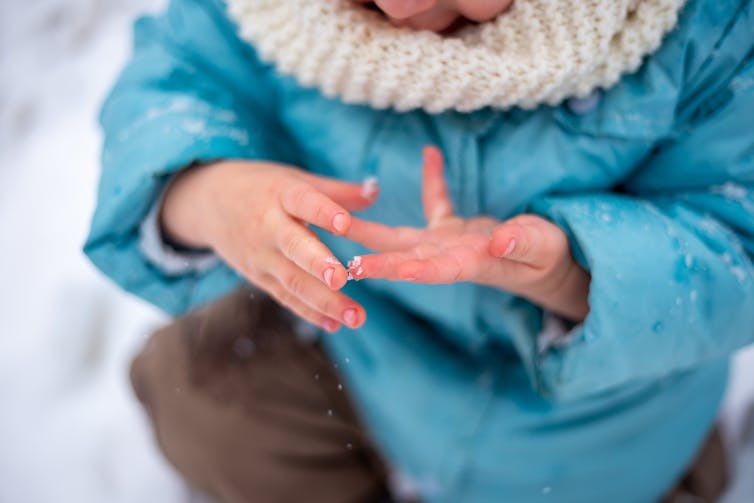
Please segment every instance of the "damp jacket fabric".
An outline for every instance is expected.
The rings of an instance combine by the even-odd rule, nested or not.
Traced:
[[[243,281],[220,261],[208,269],[169,272],[150,261],[139,249],[140,226],[172,174],[192,164],[227,158],[277,161],[354,182],[376,175],[380,183],[380,200],[360,216],[392,225],[423,225],[420,191],[422,145],[437,144],[446,155],[449,189],[456,211],[463,216],[486,214],[501,220],[528,211],[555,221],[568,233],[575,258],[591,275],[589,316],[556,345],[537,347],[544,317],[540,308],[504,292],[468,283],[438,286],[366,280],[348,284],[344,291],[365,306],[369,320],[361,329],[321,337],[384,457],[407,487],[429,502],[655,502],[684,470],[714,420],[725,386],[729,355],[754,339],[754,4],[742,0],[690,1],[680,13],[678,24],[637,72],[592,97],[529,110],[484,108],[471,113],[377,110],[336,101],[274,72],[238,34],[221,1],[173,0],[165,13],[136,22],[134,53],[101,111],[105,138],[98,202],[84,252],[121,287],[175,315],[223,295]],[[345,239],[319,234],[342,262],[367,251]]]

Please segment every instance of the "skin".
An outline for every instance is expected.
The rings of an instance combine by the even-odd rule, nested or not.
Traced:
[[[436,147],[425,147],[424,152],[422,198],[427,226],[422,229],[406,227],[391,227],[353,217],[347,237],[379,253],[362,256],[358,267],[352,267],[350,272],[356,279],[369,278],[437,284],[471,282],[490,286],[522,296],[549,310],[574,321],[583,321],[589,309],[587,302],[590,278],[587,272],[576,263],[571,254],[567,236],[558,226],[538,216],[523,214],[503,222],[486,216],[463,219],[454,215],[444,175],[442,154]]]
[[[264,162],[226,161],[187,170],[177,177],[166,193],[160,221],[169,238],[189,246],[210,248],[253,284],[262,289],[299,316],[331,333],[343,326],[358,328],[367,318],[363,307],[339,291],[347,282],[347,271],[308,227],[312,224],[360,243],[378,253],[362,256],[361,268],[350,271],[356,279],[370,278],[438,284],[468,281],[491,286],[523,296],[541,306],[576,322],[584,319],[588,311],[589,275],[572,259],[566,234],[553,223],[534,215],[520,215],[503,222],[485,216],[463,219],[454,215],[443,173],[443,160],[438,148],[426,147],[424,153],[422,197],[427,223],[426,228],[391,227],[353,217],[350,212],[368,208],[379,195],[375,192],[365,195],[362,185],[347,183],[307,173],[299,168]]]
[[[346,270],[308,227],[313,224],[340,236],[348,231],[352,220],[350,212],[364,209],[372,204],[378,195],[375,191],[365,197],[361,184],[352,184],[313,175],[294,167],[265,162],[225,161],[186,170],[177,176],[166,192],[161,213],[162,230],[172,239],[188,246],[210,248],[251,283],[264,290],[294,313],[329,332],[335,332],[342,325],[352,328],[360,327],[367,317],[364,308],[340,292],[347,280]]]
[[[368,208],[378,197],[377,191],[365,191],[363,186],[314,175],[298,168],[273,163],[228,160],[186,170],[176,177],[166,193],[161,212],[161,226],[170,239],[189,246],[210,248],[250,282],[260,288],[296,314],[331,333],[342,327],[357,328],[366,321],[365,308],[340,292],[347,280],[347,271],[308,227],[314,225],[357,242],[378,253],[364,256],[360,265],[349,272],[357,279],[369,278],[439,284],[466,281],[487,285],[525,297],[544,308],[577,322],[583,320],[588,312],[589,275],[572,258],[567,237],[559,227],[535,215],[520,215],[503,222],[484,216],[464,220],[454,214],[443,172],[443,158],[438,148],[425,147],[424,154],[422,197],[427,224],[426,228],[391,227],[353,217],[350,212]],[[417,29],[444,31],[461,19],[484,22],[504,12],[513,0],[378,0],[374,3],[395,23]]]
[[[514,0],[377,0],[373,2],[378,7],[396,24],[421,30],[442,31],[450,27],[461,18],[476,22],[482,22],[487,21],[499,15],[509,8]],[[358,3],[371,4],[373,0],[354,0]]]

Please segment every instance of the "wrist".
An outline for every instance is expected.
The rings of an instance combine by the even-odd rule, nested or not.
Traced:
[[[214,191],[212,185],[222,167],[226,162],[211,163],[213,164],[191,166],[175,176],[166,190],[161,209],[159,219],[161,229],[167,239],[179,245],[194,248],[212,248],[212,229],[211,216],[214,212],[212,200]]]
[[[588,298],[591,279],[591,275],[573,260],[555,286],[540,294],[531,296],[530,300],[547,310],[576,323],[581,323],[587,317],[589,310]]]

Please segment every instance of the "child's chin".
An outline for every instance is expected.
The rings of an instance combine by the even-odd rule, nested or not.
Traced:
[[[454,31],[468,21],[458,15],[453,17],[442,17],[425,19],[418,17],[416,19],[412,18],[398,22],[397,24],[401,26],[406,26],[415,30],[424,30],[442,33],[448,33]]]
[[[449,12],[440,14],[433,12],[434,13],[421,14],[404,19],[398,19],[390,18],[391,23],[397,26],[410,28],[416,30],[424,30],[438,32],[450,32],[468,23],[462,16]],[[385,16],[385,13],[373,2],[367,2],[360,0],[356,0],[365,7],[379,12]]]

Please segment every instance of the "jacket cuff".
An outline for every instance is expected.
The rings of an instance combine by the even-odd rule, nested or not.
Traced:
[[[544,310],[542,317],[542,325],[537,337],[537,352],[541,355],[553,348],[564,348],[572,341],[582,327],[582,324],[575,324],[556,315],[555,314]]]
[[[193,273],[204,273],[216,265],[219,259],[212,251],[179,249],[168,242],[160,224],[160,213],[166,192],[171,183],[168,182],[139,226],[138,247],[148,262],[166,276],[178,276]]]

